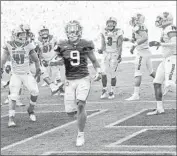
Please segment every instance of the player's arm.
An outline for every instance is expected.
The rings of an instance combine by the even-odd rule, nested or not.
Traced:
[[[97,73],[94,79],[94,81],[99,81],[101,78],[101,69],[99,64],[93,51],[94,50],[92,50],[88,52],[88,57],[92,63]]]
[[[100,37],[100,41],[101,45],[99,49],[98,50],[99,55],[100,54],[104,53],[102,52],[105,51],[106,47],[105,38],[103,34],[101,33],[99,37]]]
[[[40,80],[41,71],[40,67],[40,63],[36,52],[34,51],[36,50],[31,50],[29,54],[32,60],[35,64],[36,70],[35,78],[37,78],[37,82],[41,81]]]
[[[8,59],[10,55],[7,47],[2,48],[4,49],[1,56],[1,68],[3,69],[5,64]]]
[[[123,35],[120,35],[117,40],[117,49],[119,56],[118,55],[118,60],[121,61],[122,50],[123,42]]]

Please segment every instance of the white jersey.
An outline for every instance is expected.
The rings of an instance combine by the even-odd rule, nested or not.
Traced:
[[[48,39],[46,41],[40,37],[38,40],[38,43],[42,57],[42,59],[47,60],[45,61],[50,61],[56,54],[54,50],[54,46],[56,45],[57,41],[57,39],[51,35],[49,35]]]
[[[142,36],[141,36],[140,32],[144,31],[144,32],[148,33],[148,30],[144,24],[140,25],[138,25],[133,28],[133,33],[135,37],[136,40],[141,40]],[[137,51],[140,51],[144,49],[148,49],[149,48],[148,41],[149,40],[146,41],[140,45],[137,45],[136,48]]]
[[[164,58],[165,56],[165,58],[173,54],[176,54],[176,37],[174,37],[170,38],[168,34],[168,33],[172,32],[176,32],[177,33],[176,27],[171,25],[169,26],[167,26],[164,30],[163,28],[161,37],[162,41],[162,53]],[[170,44],[165,44],[165,43],[169,43]],[[164,41],[164,45],[163,43]]]
[[[24,74],[29,73],[30,70],[29,65],[29,55],[30,51],[35,49],[35,47],[34,43],[27,43],[23,45],[20,47],[17,46],[15,42],[16,41],[9,41],[9,43],[8,41],[4,47],[3,47],[5,51],[4,52],[9,54],[10,56],[10,58],[12,66],[12,73],[19,74]]]
[[[101,45],[104,50],[105,48],[105,52],[110,53],[117,52],[117,48],[118,42],[117,43],[119,36],[123,35],[123,31],[120,29],[116,28],[114,31],[110,31],[106,29],[104,31],[101,35],[102,35],[102,42],[101,44],[103,45]]]

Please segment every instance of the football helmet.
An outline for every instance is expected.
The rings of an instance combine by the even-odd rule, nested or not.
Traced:
[[[162,14],[157,16],[156,19],[155,23],[156,27],[163,28],[161,27],[166,27],[166,26],[174,24],[173,23],[173,16],[168,12],[163,12]]]
[[[39,30],[39,36],[41,36],[43,38],[47,38],[49,35],[49,28],[48,28],[44,25],[42,25]]]
[[[117,21],[116,18],[112,17],[110,17],[106,22],[107,29],[112,30],[114,30],[117,25]]]
[[[130,25],[134,27],[134,26],[143,24],[145,20],[145,16],[139,13],[137,13],[133,16],[132,16],[130,21],[129,22]]]
[[[16,28],[12,30],[12,35],[14,41],[15,39],[15,41],[23,44],[26,43],[27,39],[27,34],[22,25],[21,25]]]
[[[69,41],[74,42],[81,38],[82,34],[82,27],[80,23],[78,21],[74,20],[73,21],[69,21],[65,27],[65,32],[67,36]]]

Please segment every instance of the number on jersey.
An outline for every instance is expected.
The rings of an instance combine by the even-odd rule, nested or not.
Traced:
[[[24,62],[24,54],[13,54],[13,58],[16,63],[19,64],[23,64]]]
[[[108,40],[107,44],[108,46],[112,46],[112,37],[107,37],[107,42]]]
[[[78,66],[80,63],[80,55],[79,51],[72,51],[70,52],[71,64],[73,66]]]

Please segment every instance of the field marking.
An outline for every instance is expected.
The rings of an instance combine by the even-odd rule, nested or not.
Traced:
[[[150,130],[176,130],[177,128],[177,126],[113,126],[111,127],[105,127],[108,128],[117,129],[124,128],[128,129],[128,128],[132,129],[132,128],[136,129],[139,128],[143,129],[141,128],[145,129],[143,128]]]
[[[34,113],[67,113],[64,111],[37,111]],[[25,111],[23,112],[14,112],[17,114],[27,114],[27,112]],[[2,116],[0,117],[2,118],[7,117],[9,115],[7,114]],[[96,109],[94,110],[85,110],[88,111],[96,111],[97,110],[98,111],[100,109]]]
[[[88,104],[92,104],[99,103],[97,104],[112,103],[114,102],[115,103],[119,102],[130,103],[155,103],[156,101],[143,100],[141,101],[142,100],[133,101],[119,100],[118,101],[110,100],[103,99],[102,101],[87,101]],[[38,106],[54,106],[52,105],[64,106],[64,102],[63,104],[54,104],[56,103],[52,104],[48,104],[46,103],[44,104],[36,104],[36,108]],[[176,100],[165,100],[162,102],[176,102]],[[8,107],[8,103],[7,105],[3,105],[0,107]],[[24,107],[26,106],[21,106]]]
[[[118,124],[133,117],[138,115],[146,111],[147,110],[149,109],[143,109],[135,113],[125,117],[121,119],[106,126],[104,127],[106,128],[110,128],[114,127],[114,125]]]
[[[175,152],[165,151],[47,151],[49,152],[45,152],[41,155],[50,155],[59,154],[57,155],[61,154],[59,155],[63,154],[61,155],[77,154],[81,155],[82,153],[82,156],[87,155],[85,154],[90,155],[94,155],[94,154],[98,155],[101,154],[99,155],[103,154],[109,156],[111,154],[125,154],[134,155],[141,154],[141,156],[143,155],[152,154],[161,154],[162,156],[168,154],[176,155],[176,150]]]
[[[115,142],[105,146],[106,147],[113,147],[122,143],[123,142],[124,142],[138,135],[147,131],[147,129],[143,129],[141,130],[136,132],[121,139]]]
[[[77,122],[75,119],[74,121],[70,122],[67,123],[57,127],[51,129],[43,132],[39,134],[33,136],[20,141],[14,143],[9,145],[2,148],[1,147],[1,152],[8,149],[24,143],[25,143],[29,141],[40,137],[46,135],[55,131],[66,127]],[[100,111],[87,116],[89,118],[93,117],[97,115],[105,112],[109,110],[107,109],[101,109]]]
[[[173,148],[171,149],[176,148],[176,145],[116,145],[116,144],[112,146],[107,145],[109,146],[104,146],[106,147],[121,148],[134,148],[138,149],[145,148]]]

